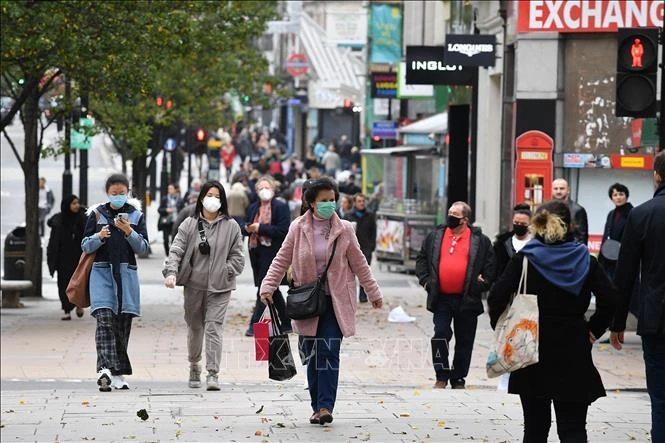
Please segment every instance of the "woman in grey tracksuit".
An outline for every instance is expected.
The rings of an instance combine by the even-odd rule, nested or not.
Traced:
[[[236,277],[242,272],[244,265],[244,257],[242,237],[239,226],[229,215],[224,187],[218,181],[210,181],[203,185],[197,200],[195,214],[184,221],[180,226],[171,247],[163,273],[166,286],[172,288],[176,285],[184,286],[184,302],[185,318],[188,328],[188,357],[190,364],[189,387],[196,388],[201,386],[199,362],[201,358],[204,334],[206,344],[205,348],[207,376],[207,390],[219,390],[218,376],[222,349],[222,332],[224,320],[231,293],[236,287]]]

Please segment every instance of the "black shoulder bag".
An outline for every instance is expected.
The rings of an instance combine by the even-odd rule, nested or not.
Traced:
[[[322,275],[313,283],[289,289],[288,293],[286,310],[288,317],[294,320],[302,320],[317,317],[323,314],[327,308],[327,303],[325,291],[325,284],[327,277],[327,272],[335,253],[337,239],[335,239],[333,246],[332,252],[325,269]]]

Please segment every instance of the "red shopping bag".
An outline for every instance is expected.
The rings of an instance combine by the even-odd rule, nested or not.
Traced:
[[[253,325],[256,361],[265,361],[269,360],[269,342],[271,318],[267,315],[263,315],[260,320]]]

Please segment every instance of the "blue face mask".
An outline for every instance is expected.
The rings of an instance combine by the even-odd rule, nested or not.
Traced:
[[[335,212],[336,208],[336,202],[317,202],[317,213],[319,217],[326,219],[330,219]]]
[[[108,197],[109,201],[114,208],[121,208],[127,201],[127,195],[108,195]]]

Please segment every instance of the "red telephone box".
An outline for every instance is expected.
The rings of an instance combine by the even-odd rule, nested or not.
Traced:
[[[552,157],[553,139],[541,131],[531,130],[520,135],[516,140],[517,155],[515,189],[515,203],[529,203],[533,212],[541,203],[551,198],[551,189],[553,165]]]

